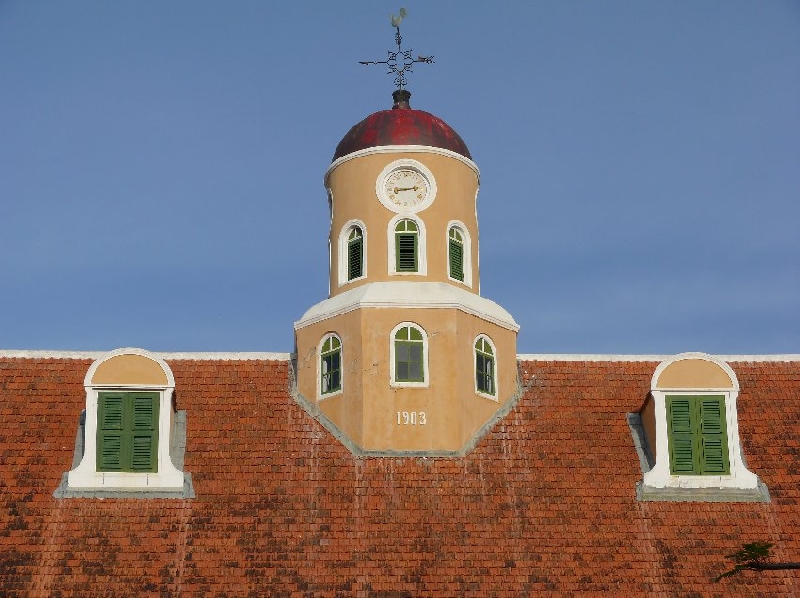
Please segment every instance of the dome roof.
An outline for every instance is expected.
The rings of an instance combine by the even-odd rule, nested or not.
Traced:
[[[393,95],[395,103],[392,109],[375,112],[351,128],[337,146],[333,160],[360,150],[373,147],[393,145],[419,145],[435,147],[449,150],[471,159],[470,153],[466,145],[459,135],[441,119],[427,112],[411,109],[408,102],[411,94],[406,90],[397,90]]]

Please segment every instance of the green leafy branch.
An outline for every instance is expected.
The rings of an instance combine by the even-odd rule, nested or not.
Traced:
[[[719,582],[721,579],[733,576],[746,569],[753,570],[773,570],[800,569],[800,563],[796,562],[767,562],[771,557],[770,549],[773,547],[773,543],[763,542],[744,543],[742,549],[736,552],[726,556],[726,558],[734,560],[735,564],[733,568],[721,574],[715,578],[715,582]]]

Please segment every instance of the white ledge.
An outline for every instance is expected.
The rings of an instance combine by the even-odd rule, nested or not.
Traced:
[[[293,327],[298,330],[307,326],[357,309],[368,308],[434,309],[455,308],[515,332],[519,330],[519,326],[509,312],[494,302],[467,291],[446,283],[432,282],[401,282],[379,282],[363,285],[325,300],[311,307]]]

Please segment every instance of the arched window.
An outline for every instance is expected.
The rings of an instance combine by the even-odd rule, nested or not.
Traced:
[[[417,224],[412,220],[406,219],[398,222],[395,227],[395,270],[398,272],[419,272],[419,230]]]
[[[365,224],[358,220],[351,220],[345,224],[340,233],[338,244],[338,282],[340,286],[352,281],[364,278],[367,274],[366,246],[367,242],[367,234]]]
[[[350,281],[363,276],[363,234],[360,227],[354,226],[350,232],[347,243],[347,279]]]
[[[399,325],[392,331],[391,354],[391,365],[392,383],[399,386],[427,386],[428,373],[427,352],[427,336],[424,330],[412,323],[404,323]]]
[[[493,397],[496,395],[496,382],[495,359],[494,349],[490,340],[485,336],[479,336],[475,343],[475,370],[476,392]]]
[[[341,391],[342,387],[341,354],[341,341],[338,336],[332,334],[325,337],[320,349],[320,396],[328,395]]]
[[[457,227],[451,227],[448,236],[448,255],[449,277],[462,282],[464,281],[464,247],[463,236]]]
[[[450,221],[447,226],[447,269],[449,279],[462,283],[468,287],[472,287],[472,260],[471,241],[469,232],[466,226],[461,221]]]

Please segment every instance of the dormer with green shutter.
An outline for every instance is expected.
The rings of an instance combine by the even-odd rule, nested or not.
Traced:
[[[734,370],[724,361],[702,353],[684,353],[664,361],[655,369],[649,395],[638,415],[640,422],[640,448],[647,456],[641,460],[651,466],[644,472],[638,495],[641,500],[739,501],[769,501],[769,496],[766,488],[756,475],[747,469],[740,444],[737,406],[739,384]]]
[[[90,367],[85,377],[86,407],[76,448],[76,462],[56,492],[57,497],[91,496],[164,497],[188,498],[193,496],[190,476],[181,471],[183,456],[175,447],[185,447],[185,413],[173,409],[174,375],[164,360],[142,349],[118,349],[96,360]]]

